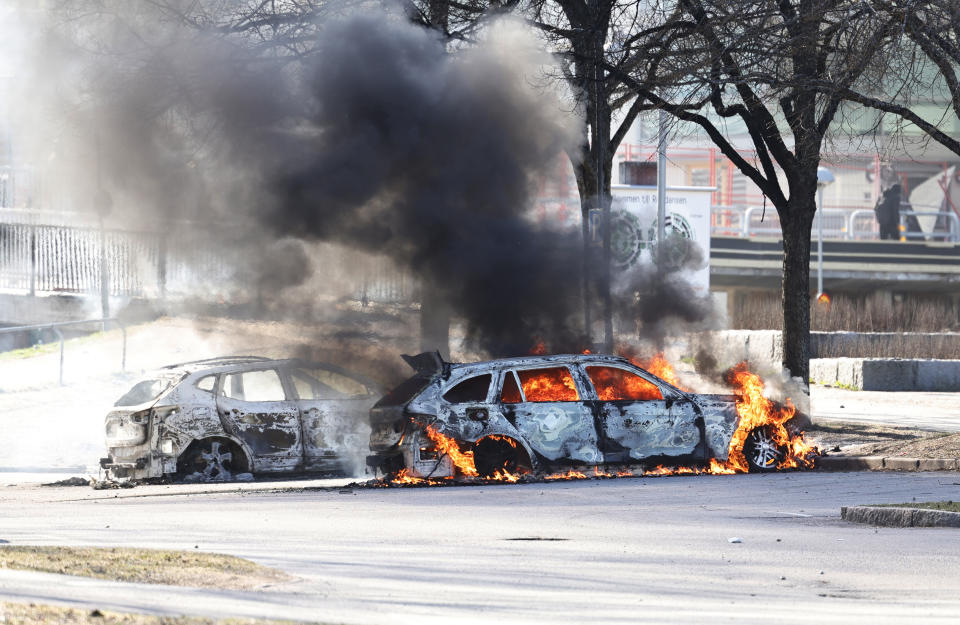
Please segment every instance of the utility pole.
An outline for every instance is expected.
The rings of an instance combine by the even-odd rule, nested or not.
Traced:
[[[99,132],[95,136],[96,162],[96,173],[97,189],[94,199],[94,208],[98,215],[99,219],[100,251],[100,289],[102,312],[102,319],[110,318],[109,293],[109,271],[106,247],[106,235],[104,218],[112,211],[112,199],[109,193],[103,190],[101,176],[101,152]],[[106,322],[104,322],[102,330],[106,331]]]
[[[666,180],[667,116],[666,111],[661,109],[659,113],[657,179],[658,204],[657,209],[657,271],[661,276],[664,271],[663,263],[665,251],[666,193]]]

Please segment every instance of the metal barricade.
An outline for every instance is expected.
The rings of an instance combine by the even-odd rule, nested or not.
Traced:
[[[721,206],[711,206],[711,235],[720,236],[732,236],[739,237],[744,236],[743,231],[744,213],[746,209],[743,207]]]
[[[960,219],[955,213],[942,211],[938,207],[937,211],[900,210],[900,240],[915,240],[953,242],[960,242]],[[929,230],[924,230],[921,219],[929,222]]]
[[[100,324],[105,331],[107,323],[113,323],[121,329],[122,337],[121,371],[125,371],[127,344],[127,334],[125,325],[116,318],[98,319],[20,326],[9,327],[0,329],[0,334],[9,334],[13,333],[49,329],[53,330],[60,343],[59,374],[59,384],[63,386],[64,355],[65,349],[65,337],[59,328],[89,324]]]

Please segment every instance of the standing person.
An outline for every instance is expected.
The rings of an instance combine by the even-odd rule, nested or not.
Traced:
[[[874,209],[880,232],[880,238],[884,240],[899,240],[900,236],[899,228],[900,218],[901,187],[899,183],[895,183],[883,192]]]

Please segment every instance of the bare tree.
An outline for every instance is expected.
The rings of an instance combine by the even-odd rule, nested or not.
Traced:
[[[742,173],[750,179],[775,206],[781,220],[784,253],[782,287],[784,367],[806,383],[809,372],[810,286],[809,282],[811,227],[816,210],[817,172],[825,140],[845,98],[882,49],[893,27],[891,20],[861,3],[838,0],[759,0],[734,4],[724,0],[683,0],[651,12],[651,22],[645,29],[644,55],[623,80],[638,95],[683,121],[698,125]],[[733,134],[745,134],[757,157],[746,159],[734,143]],[[608,68],[619,76],[619,68]]]
[[[897,116],[915,125],[932,138],[956,154],[960,155],[960,141],[940,126],[960,116],[960,3],[955,0],[928,0],[914,1],[892,0],[872,0],[871,5],[877,14],[895,24],[889,43],[886,57],[889,61],[873,80],[852,85],[842,92],[843,97],[860,105]],[[946,103],[946,109],[931,115],[915,105],[938,100]]]

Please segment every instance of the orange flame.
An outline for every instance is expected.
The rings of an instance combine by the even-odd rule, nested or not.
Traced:
[[[537,338],[535,344],[531,348],[529,352],[530,355],[546,355],[547,351],[546,344],[542,338]]]
[[[512,483],[518,482],[520,478],[520,474],[512,474],[504,470],[497,470],[494,474],[490,479],[494,481],[502,481]]]
[[[630,400],[656,400],[663,399],[661,392],[657,386],[636,375],[614,367],[596,366],[588,366],[586,370],[597,393],[599,399],[605,401]]]
[[[399,471],[391,481],[393,484],[420,484],[425,482],[424,479],[410,475],[408,469],[404,468]]]
[[[427,436],[435,443],[437,451],[440,455],[447,455],[453,463],[456,470],[463,475],[468,476],[477,476],[478,473],[475,467],[473,451],[463,452],[456,441],[438,431],[434,425],[429,425],[426,429]]]
[[[746,471],[748,466],[742,450],[747,436],[754,428],[767,426],[776,444],[785,447],[787,451],[784,459],[776,468],[792,468],[802,465],[810,468],[814,463],[807,457],[812,453],[816,453],[817,449],[804,440],[802,432],[792,438],[787,431],[784,424],[796,414],[796,409],[788,397],[782,406],[766,398],[763,393],[765,385],[759,376],[749,371],[745,362],[737,365],[727,372],[726,379],[732,386],[737,399],[736,405],[740,420],[738,427],[730,443],[727,466],[739,471]]]
[[[667,361],[663,352],[661,352],[648,359],[640,359],[632,356],[630,360],[636,365],[646,370],[675,387],[685,391],[688,391],[680,383],[673,366]]]
[[[565,473],[557,473],[549,475],[543,478],[545,480],[558,480],[581,479],[586,479],[587,475],[581,472],[571,469]]]
[[[573,378],[567,368],[557,368],[521,371],[518,372],[526,401],[540,402],[555,401],[577,401],[579,398]]]

